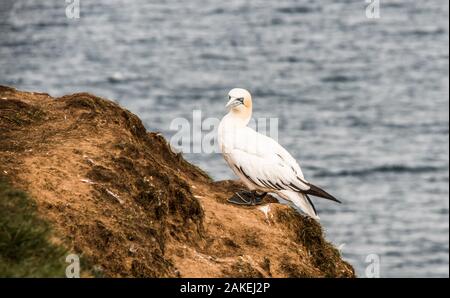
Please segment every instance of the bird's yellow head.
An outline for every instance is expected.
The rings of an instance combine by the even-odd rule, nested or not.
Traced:
[[[244,117],[250,117],[252,112],[252,101],[251,94],[247,90],[240,88],[235,88],[229,91],[228,96],[229,101],[225,106],[230,109],[232,113],[238,114]]]

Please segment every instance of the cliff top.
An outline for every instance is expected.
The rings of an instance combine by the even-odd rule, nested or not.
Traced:
[[[319,223],[300,214],[290,207],[279,203],[269,196],[264,205],[256,207],[244,207],[228,204],[226,200],[234,191],[243,187],[238,181],[214,182],[199,168],[189,163],[179,154],[173,153],[164,137],[157,133],[147,132],[138,117],[111,101],[86,93],[78,93],[57,98],[41,93],[20,91],[0,85],[0,173],[14,186],[27,192],[36,203],[39,216],[48,222],[54,228],[51,241],[63,244],[69,251],[79,254],[101,276],[125,277],[354,277],[354,269],[340,257],[338,250],[325,240]]]

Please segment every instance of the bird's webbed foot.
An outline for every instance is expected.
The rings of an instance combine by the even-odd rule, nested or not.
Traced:
[[[227,200],[230,204],[231,203],[239,205],[258,205],[262,204],[263,199],[267,193],[259,194],[255,191],[239,191],[241,192],[236,192],[232,197]]]

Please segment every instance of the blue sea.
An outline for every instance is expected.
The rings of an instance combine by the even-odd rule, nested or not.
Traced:
[[[321,186],[344,202],[340,205],[319,199],[315,201],[327,238],[340,248],[345,259],[354,265],[360,277],[365,277],[373,253],[380,259],[380,277],[449,277],[449,1],[380,1],[378,18],[367,18],[365,0],[321,1],[244,1],[80,0],[80,18],[73,18],[75,10],[66,13],[68,4],[63,0],[0,0],[0,83],[25,90],[47,92],[54,96],[84,91],[115,100],[141,118],[148,130],[159,131],[169,139],[178,133],[171,126],[176,118],[184,118],[193,123],[193,110],[201,111],[202,119],[212,118],[219,119],[224,115],[228,91],[234,87],[247,88],[253,96],[255,118],[278,118],[278,140],[299,162],[307,179]],[[215,179],[234,178],[219,153],[185,153],[186,158],[206,170]],[[197,126],[193,125],[182,133],[195,147],[196,138],[190,138]]]

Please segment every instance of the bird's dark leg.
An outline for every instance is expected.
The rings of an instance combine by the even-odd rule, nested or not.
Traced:
[[[263,194],[259,194],[255,191],[252,191],[254,196],[253,195],[254,200],[254,204],[252,205],[258,205],[262,203],[262,201],[267,194],[267,192],[261,193]]]
[[[263,199],[267,193],[259,194],[255,191],[239,191],[241,192],[236,192],[232,197],[227,200],[230,203],[241,205],[257,205],[261,204]]]

